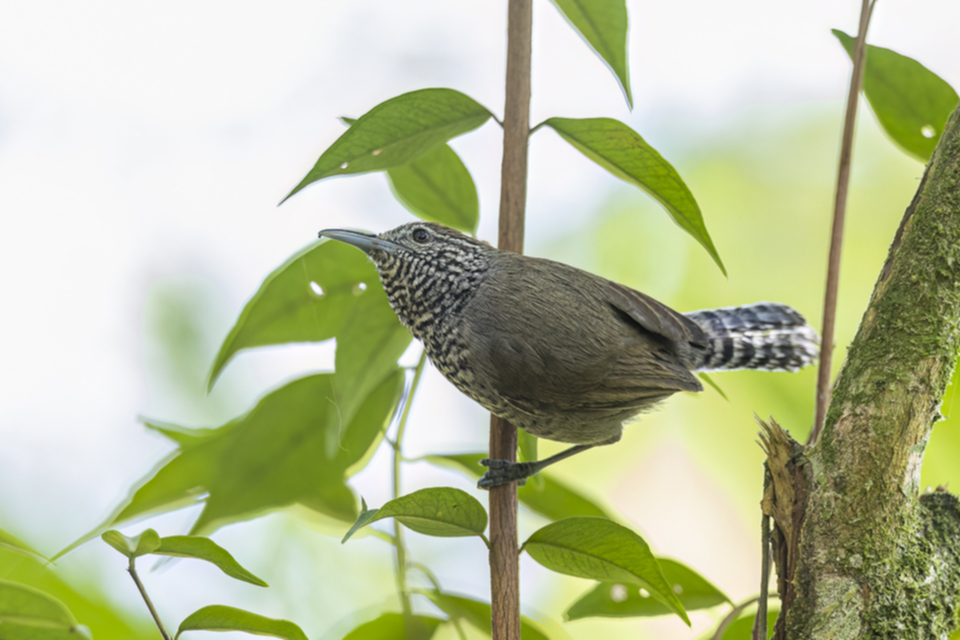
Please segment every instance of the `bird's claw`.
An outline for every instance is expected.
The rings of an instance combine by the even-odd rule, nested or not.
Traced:
[[[520,487],[526,483],[527,476],[525,466],[521,463],[517,463],[499,459],[483,459],[478,462],[489,469],[479,480],[477,486],[479,488],[488,490],[492,488],[509,484],[516,481]]]

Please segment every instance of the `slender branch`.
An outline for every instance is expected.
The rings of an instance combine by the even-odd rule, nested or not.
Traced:
[[[135,566],[135,558],[131,556],[129,559],[128,573],[129,572],[143,599],[147,606],[164,640],[171,640],[171,637],[165,628],[137,573]]]
[[[745,609],[755,603],[759,601],[759,597],[753,597],[737,605],[724,617],[709,640],[720,640],[723,636],[727,629],[740,615]]]
[[[527,150],[529,131],[530,77],[532,26],[532,0],[509,0],[505,104],[503,125],[504,129],[498,247],[520,253],[523,249],[527,170]],[[489,563],[490,567],[493,640],[520,640],[519,577],[517,518],[517,488],[515,483],[491,489],[489,495],[490,539]],[[490,458],[516,461],[517,433],[515,426],[495,416],[491,416],[490,439]]]
[[[841,253],[855,128],[859,94],[862,84],[865,62],[866,36],[871,16],[876,0],[862,0],[859,28],[854,50],[852,75],[848,93],[842,138],[829,255],[822,324],[822,338],[816,396],[815,420],[807,444],[815,444],[823,427],[831,393],[830,383],[833,354]]]
[[[392,499],[397,499],[401,496],[400,483],[400,471],[403,460],[402,451],[402,443],[413,399],[419,384],[426,360],[426,352],[423,351],[418,361],[410,387],[407,393],[403,409],[394,442]],[[401,603],[402,613],[408,620],[412,613],[410,593],[407,577],[408,564],[402,526],[397,518],[393,518],[394,533],[392,539],[396,552],[396,584]]]
[[[770,549],[771,544],[770,540],[771,530],[770,516],[764,513],[761,519],[761,572],[760,593],[758,601],[758,609],[752,632],[752,640],[766,640],[768,636],[767,629],[767,603],[769,588],[771,558]],[[763,495],[766,496],[772,482],[772,477],[768,466],[764,465]]]

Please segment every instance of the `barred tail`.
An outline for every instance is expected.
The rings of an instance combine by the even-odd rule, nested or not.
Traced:
[[[694,367],[699,370],[762,369],[776,371],[796,371],[812,363],[819,356],[819,337],[815,331],[796,310],[778,303],[761,302],[745,306],[696,311],[684,314],[700,326],[708,336],[709,344]]]

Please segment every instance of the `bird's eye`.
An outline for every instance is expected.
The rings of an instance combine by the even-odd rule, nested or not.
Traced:
[[[413,231],[412,235],[414,240],[419,243],[425,243],[430,240],[430,235],[424,228],[418,228]]]

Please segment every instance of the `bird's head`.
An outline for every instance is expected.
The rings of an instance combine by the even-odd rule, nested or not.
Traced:
[[[445,314],[455,313],[465,304],[488,269],[497,250],[487,244],[441,224],[413,221],[377,235],[342,229],[330,229],[321,231],[318,236],[343,242],[364,251],[376,266],[392,307],[403,323],[418,335],[416,327],[424,317],[432,318]]]

